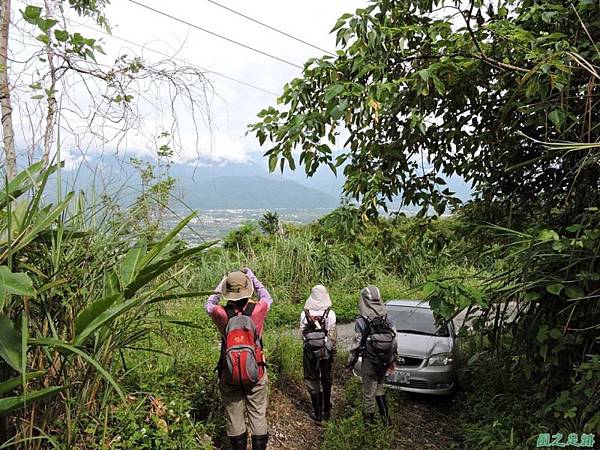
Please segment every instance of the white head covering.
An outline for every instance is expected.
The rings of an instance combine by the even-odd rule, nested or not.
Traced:
[[[332,303],[328,292],[326,288],[322,285],[317,285],[311,289],[311,293],[306,302],[304,307],[306,310],[319,311],[323,311],[331,307]]]

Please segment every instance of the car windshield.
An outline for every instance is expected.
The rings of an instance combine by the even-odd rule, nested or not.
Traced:
[[[446,337],[450,335],[447,323],[439,327],[435,322],[433,314],[431,310],[427,308],[407,306],[395,306],[388,309],[388,316],[391,321],[398,332],[404,332],[408,333],[429,335],[442,336]]]

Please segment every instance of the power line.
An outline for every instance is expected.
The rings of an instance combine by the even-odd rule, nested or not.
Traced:
[[[73,20],[74,23],[89,29],[103,34],[129,44],[136,46],[172,60],[177,61],[190,66],[195,67],[207,73],[209,73],[246,86],[278,97],[280,95],[267,89],[255,85],[245,81],[234,78],[222,73],[200,66],[181,59],[139,43],[95,28]]]
[[[130,2],[156,13],[164,16],[184,24],[232,43],[281,62],[292,66],[301,69],[304,67],[289,61],[253,47],[206,29],[164,12],[134,0],[129,0]]]
[[[229,7],[219,3],[213,0],[206,0],[215,5],[247,19],[258,24],[292,39],[330,55],[335,56],[335,54],[327,50],[321,48],[302,39],[267,24],[244,14]]]

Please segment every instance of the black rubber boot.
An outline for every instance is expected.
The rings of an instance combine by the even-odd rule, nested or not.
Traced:
[[[367,425],[372,425],[374,424],[374,420],[375,414],[373,413],[366,413],[368,414],[364,414],[363,419],[364,417],[364,423]]]
[[[266,435],[253,435],[252,438],[252,450],[266,450],[268,441],[268,434],[264,434]]]
[[[311,399],[313,408],[313,412],[309,414],[312,419],[318,422],[322,422],[323,400],[323,392],[318,394],[311,394]]]
[[[243,433],[243,434],[236,436],[229,436],[231,444],[233,450],[246,450],[247,448],[248,435],[247,433]]]
[[[385,395],[381,396],[376,396],[376,402],[384,425],[386,426],[390,426],[391,424],[391,420],[389,415],[389,411]]]
[[[330,420],[331,416],[331,411],[332,407],[331,400],[331,386],[328,386],[324,388],[323,395],[323,419],[326,420]]]

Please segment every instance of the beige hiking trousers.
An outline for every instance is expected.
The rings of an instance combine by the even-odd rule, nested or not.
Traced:
[[[363,408],[365,414],[371,414],[377,412],[376,396],[381,396],[385,394],[385,389],[383,383],[383,377],[378,377],[372,364],[365,358],[362,359],[361,374],[363,394]]]
[[[268,376],[265,369],[265,374],[259,382],[252,386],[245,386],[243,389],[238,386],[231,386],[220,381],[219,384],[222,397],[225,408],[226,416],[227,432],[228,436],[238,436],[248,431],[253,435],[266,435],[268,432],[267,417],[266,419],[268,400]]]

